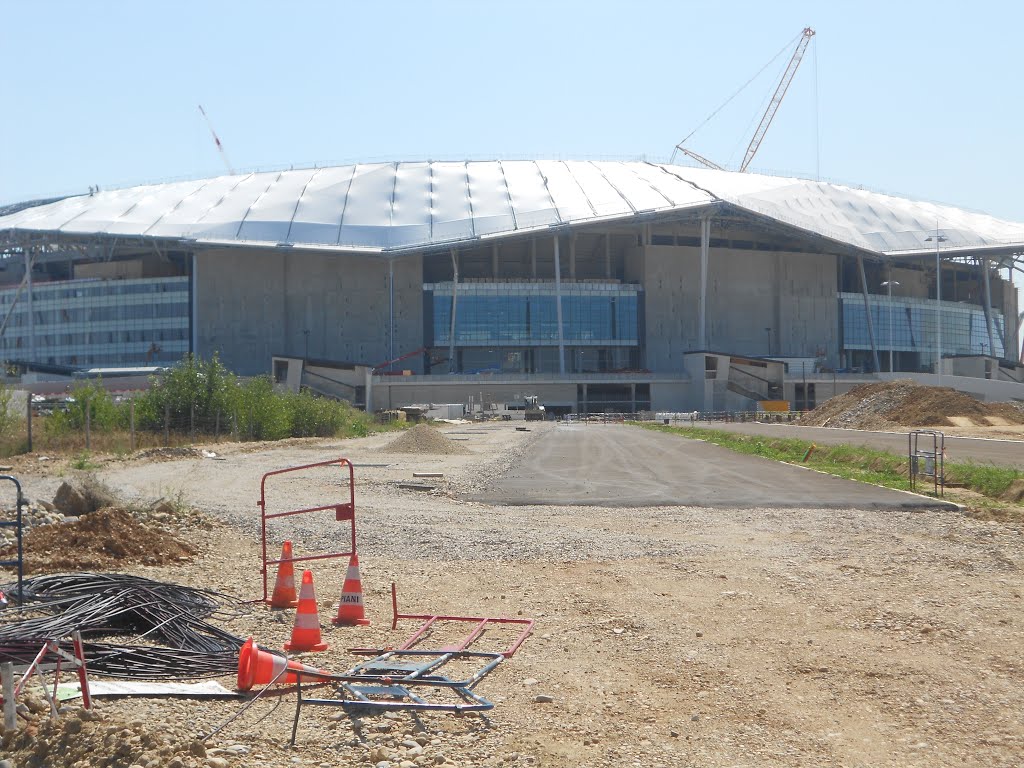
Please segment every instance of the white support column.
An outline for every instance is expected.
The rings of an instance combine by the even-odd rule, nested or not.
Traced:
[[[610,279],[612,275],[611,260],[611,233],[609,232],[604,235],[604,262],[605,278]]]
[[[24,252],[26,276],[26,280],[27,298],[26,305],[28,315],[27,326],[29,362],[36,362],[36,342],[34,330],[33,282],[32,281],[32,259],[30,249],[26,248]]]
[[[190,352],[197,357],[200,353],[199,346],[199,305],[198,288],[199,284],[198,265],[199,261],[195,252],[191,253],[191,279],[190,292],[191,296],[190,339]]]
[[[991,310],[992,302],[988,259],[983,257],[982,260],[982,265],[984,285],[984,305],[986,324],[989,343],[989,353],[992,357],[996,356],[994,341],[993,322],[991,314]],[[1009,357],[1008,352],[1004,347],[1004,357]]]
[[[395,356],[394,352],[395,322],[394,287],[394,263],[393,259],[389,259],[388,263],[389,267],[388,279],[389,289],[389,324],[388,357],[389,360],[394,360]]]
[[[576,233],[574,232],[570,234],[569,247],[569,276],[571,280],[576,281]]]
[[[700,290],[698,311],[699,315],[698,322],[698,341],[701,350],[707,350],[708,346],[706,317],[707,313],[707,286],[709,251],[710,233],[710,219],[705,217],[700,219],[701,229],[700,262]]]
[[[373,373],[372,368],[367,367],[365,370],[364,382],[365,390],[365,394],[364,398],[365,402],[365,412],[368,414],[373,414],[373,382],[372,384]]]
[[[878,353],[875,338],[873,323],[866,279],[862,256],[857,256],[857,261],[860,277],[870,344],[873,357],[874,371],[876,374],[880,371]]]
[[[560,255],[559,236],[555,234],[554,241],[554,264],[555,286],[556,310],[559,357],[559,373],[564,375],[565,371],[564,337],[560,268]]]
[[[451,303],[449,357],[449,373],[453,373],[457,372],[455,349],[456,322],[457,308],[457,296],[459,276],[458,267],[458,258],[456,249],[451,249],[450,253],[452,261],[453,269],[452,299]]]

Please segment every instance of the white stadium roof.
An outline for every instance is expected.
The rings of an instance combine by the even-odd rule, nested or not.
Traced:
[[[574,225],[627,220],[641,215],[691,211],[723,204],[866,251],[891,254],[920,253],[935,247],[926,239],[938,230],[946,239],[943,249],[1002,250],[1024,246],[1024,225],[953,207],[895,197],[839,185],[799,179],[638,162],[546,161],[474,161],[466,162],[397,162],[245,174],[127,188],[71,197],[0,216],[0,232],[181,240],[210,245],[288,246],[385,254]]]

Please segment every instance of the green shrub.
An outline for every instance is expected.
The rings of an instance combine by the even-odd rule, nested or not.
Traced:
[[[287,399],[275,392],[269,376],[260,376],[249,380],[241,389],[236,418],[241,437],[255,440],[279,440],[291,436],[291,419]]]
[[[73,432],[84,431],[87,419],[85,411],[90,410],[89,422],[91,431],[100,432],[110,432],[124,426],[125,420],[123,409],[116,404],[100,380],[77,383],[70,392],[70,398],[66,408],[51,415],[46,421],[46,431],[52,435],[64,435]]]

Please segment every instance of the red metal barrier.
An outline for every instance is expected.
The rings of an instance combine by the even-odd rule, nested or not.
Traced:
[[[269,602],[268,591],[268,574],[269,566],[281,564],[281,559],[268,560],[267,549],[267,520],[302,514],[334,510],[336,521],[349,521],[351,530],[350,539],[350,549],[346,551],[293,557],[291,562],[299,562],[343,557],[348,558],[356,552],[356,534],[353,466],[348,459],[340,458],[333,460],[277,470],[264,474],[261,481],[261,497],[257,503],[261,510],[262,565],[263,602]],[[267,478],[279,475],[335,465],[344,470],[347,466],[349,482],[349,501],[329,504],[268,514],[266,496]]]

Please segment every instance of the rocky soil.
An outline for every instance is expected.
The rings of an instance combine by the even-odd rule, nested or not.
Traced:
[[[396,582],[400,611],[536,618],[534,635],[475,689],[497,705],[483,717],[401,712],[354,717],[333,706],[303,706],[295,748],[288,747],[296,704],[294,690],[258,699],[243,713],[241,700],[104,699],[93,721],[70,709],[57,727],[34,715],[36,734],[4,735],[5,757],[20,765],[211,766],[540,766],[1017,766],[1024,763],[1024,643],[1020,631],[1024,590],[1024,531],[1018,526],[972,520],[957,513],[797,509],[498,507],[461,500],[485,486],[555,425],[544,423],[518,433],[510,423],[453,427],[445,433],[467,453],[394,452],[391,434],[346,441],[307,440],[257,448],[214,447],[223,459],[105,460],[97,474],[125,501],[140,507],[162,497],[180,499],[219,523],[185,531],[198,553],[194,561],[126,568],[144,576],[217,589],[251,600],[261,596],[258,508],[260,480],[264,472],[345,455],[355,465],[358,541],[369,627],[334,628],[327,619],[336,611],[345,569],[340,559],[313,562],[326,652],[305,655],[305,663],[341,672],[356,662],[352,646],[386,647],[401,643],[419,623],[406,619],[391,631],[390,583]],[[347,499],[346,475],[328,469],[267,480],[268,512]],[[285,518],[270,528],[272,547],[288,536],[300,555],[344,548],[348,529],[326,514]],[[228,631],[277,647],[290,637],[293,611],[271,612],[257,604],[223,625]],[[34,464],[24,479],[32,498],[50,498],[61,479]],[[423,490],[405,488],[415,472],[442,473]],[[479,645],[486,650],[504,647],[509,634],[489,631]]]

